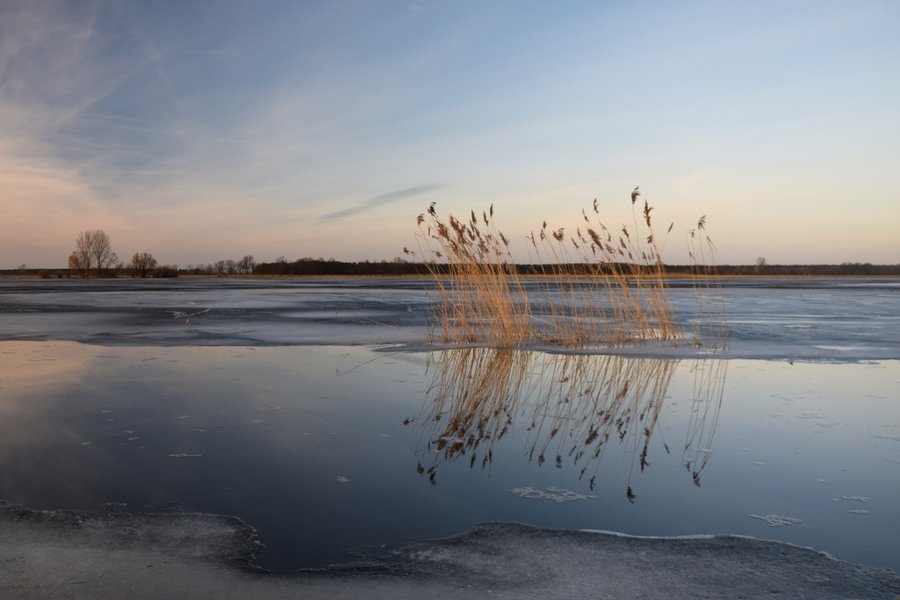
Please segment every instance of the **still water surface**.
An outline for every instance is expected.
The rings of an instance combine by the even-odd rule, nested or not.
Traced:
[[[345,346],[104,346],[61,341],[0,341],[0,498],[38,508],[91,508],[101,503],[125,502],[131,510],[185,510],[237,515],[255,527],[268,548],[259,558],[262,565],[280,572],[349,560],[348,548],[448,536],[484,521],[519,521],[542,526],[607,530],[651,536],[735,533],[811,546],[854,562],[900,570],[896,523],[900,523],[900,360],[841,363],[559,355],[486,349],[415,352]]]

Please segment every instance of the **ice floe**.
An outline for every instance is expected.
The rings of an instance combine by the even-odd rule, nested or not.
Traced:
[[[512,489],[508,492],[518,496],[529,499],[544,499],[553,501],[559,503],[575,501],[582,501],[596,498],[596,496],[583,494],[554,486],[547,487],[542,489],[535,488],[530,486],[525,486]]]
[[[801,523],[801,519],[797,518],[773,514],[763,515],[749,514],[748,516],[751,518],[765,521],[770,527],[777,527],[795,525]]]

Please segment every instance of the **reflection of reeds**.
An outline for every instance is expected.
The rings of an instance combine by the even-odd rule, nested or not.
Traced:
[[[697,360],[692,366],[693,379],[692,402],[689,424],[683,448],[682,463],[691,474],[695,485],[700,486],[700,475],[712,453],[712,443],[718,421],[723,395],[728,362],[724,360]]]
[[[626,493],[631,501],[634,497],[630,476],[637,465],[642,470],[649,465],[649,447],[669,385],[679,363],[675,360],[598,355],[554,355],[507,349],[467,348],[441,351],[435,362],[426,406],[419,418],[425,423],[424,454],[432,457],[428,465],[419,464],[418,470],[435,483],[439,462],[466,458],[470,467],[488,468],[492,462],[495,443],[511,430],[517,418],[527,420],[527,457],[539,465],[549,463],[558,468],[571,467],[579,469],[579,478],[594,490],[602,457],[610,443],[627,446],[632,459]],[[715,427],[725,371],[720,361],[698,361],[694,368],[694,404],[684,457],[692,450],[704,455],[689,461],[694,479],[699,485],[699,473],[705,466]]]
[[[520,347],[531,340],[577,348],[592,344],[603,344],[614,347],[645,340],[673,342],[684,339],[684,332],[671,311],[661,246],[653,225],[653,207],[645,200],[642,210],[637,202],[640,193],[637,188],[631,193],[632,224],[610,229],[600,219],[600,209],[596,199],[590,211],[582,210],[583,224],[570,234],[562,227],[554,229],[544,221],[541,228],[527,236],[532,275],[537,276],[541,293],[528,295],[520,267],[513,262],[509,240],[495,227],[493,206],[479,217],[473,210],[468,219],[460,220],[451,215],[445,220],[439,217],[434,204],[418,218],[420,251],[434,280],[438,298],[434,315],[441,340],[446,343],[480,343],[505,347]],[[701,251],[690,250],[695,275],[705,287],[704,299],[710,296],[710,280],[717,280],[716,268],[706,263],[714,259],[714,247],[705,232],[705,216],[699,223]],[[700,345],[712,332],[717,346],[724,345],[725,325],[709,331],[695,331],[694,341]],[[405,248],[406,254],[417,254]]]
[[[427,449],[445,460],[454,460],[465,454],[470,454],[470,466],[474,467],[479,457],[483,468],[491,462],[493,444],[506,434],[513,421],[515,407],[520,400],[530,361],[527,353],[503,349],[467,348],[442,352],[429,391],[430,402],[427,418],[432,436],[427,443]],[[418,470],[434,481],[437,459],[427,470],[420,465]]]
[[[594,489],[601,459],[610,441],[629,447],[632,458],[631,471],[638,457],[641,470],[647,465],[648,446],[667,390],[678,362],[673,360],[614,356],[545,356],[549,359],[542,367],[529,430],[529,457],[542,465],[549,456],[560,469],[566,461],[579,470],[579,479],[587,479],[590,489]],[[630,475],[626,494],[633,498]]]

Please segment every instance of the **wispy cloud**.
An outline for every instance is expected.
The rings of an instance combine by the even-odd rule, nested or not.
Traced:
[[[477,15],[457,3],[431,4],[302,3],[226,4],[211,13],[191,3],[150,3],[125,0],[0,2],[0,268],[23,263],[61,267],[79,229],[104,227],[120,252],[151,251],[165,262],[213,261],[226,256],[331,255],[343,259],[392,255],[410,223],[389,213],[419,213],[410,206],[438,200],[442,215],[496,203],[506,235],[526,232],[545,217],[577,211],[585,198],[618,199],[637,183],[677,220],[707,212],[731,247],[745,247],[743,261],[756,258],[759,230],[816,254],[815,260],[895,261],[898,196],[897,100],[900,83],[889,57],[897,55],[896,16],[869,8],[831,7],[812,22],[801,8],[787,12],[774,30],[767,3],[736,13],[728,7],[672,22],[672,9],[636,11],[588,3],[580,10],[531,9],[513,12],[498,2]],[[771,227],[775,211],[784,227],[809,217],[812,205],[819,240],[833,227],[858,249],[828,250]],[[850,200],[866,205],[849,222],[842,212]]]
[[[352,216],[356,216],[362,213],[370,211],[380,206],[401,200],[425,194],[443,188],[445,185],[433,183],[396,190],[376,196],[361,202],[353,206],[326,214],[320,218],[320,222],[332,221]]]

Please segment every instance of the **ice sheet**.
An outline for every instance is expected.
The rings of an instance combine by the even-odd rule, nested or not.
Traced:
[[[359,562],[288,576],[254,575],[253,555],[259,546],[253,530],[237,519],[213,515],[168,513],[132,514],[121,510],[89,511],[39,511],[0,502],[0,563],[11,566],[0,570],[0,589],[21,599],[61,597],[100,600],[125,597],[134,599],[191,598],[395,598],[592,598],[657,597],[663,589],[667,599],[759,597],[760,593],[782,597],[813,597],[821,600],[891,598],[900,592],[900,578],[887,572],[844,563],[809,549],[772,542],[729,536],[683,539],[643,539],[589,532],[541,529],[517,524],[481,524],[457,536],[399,547],[370,549]]]
[[[328,278],[279,280],[240,279],[0,281],[0,339],[66,340],[113,345],[401,345],[421,349],[430,345],[427,333],[435,295],[429,280],[377,278],[355,279]],[[729,334],[727,351],[721,356],[786,360],[871,360],[900,358],[900,283],[895,279],[725,279],[721,288]],[[697,312],[697,292],[682,282],[672,282],[671,304],[677,319],[687,329],[711,316]],[[639,344],[614,351],[634,355],[687,356],[709,352],[689,345]],[[594,347],[585,352],[609,352],[608,348]]]

